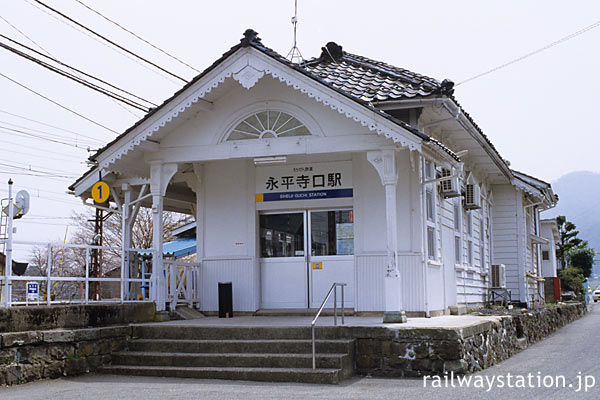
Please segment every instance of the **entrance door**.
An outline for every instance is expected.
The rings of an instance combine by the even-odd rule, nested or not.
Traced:
[[[261,214],[259,218],[260,222],[260,249],[262,308],[307,308],[308,298],[307,288],[308,282],[307,278],[306,235],[306,212],[297,212],[277,214]]]
[[[345,307],[354,308],[354,243],[353,210],[335,210],[313,211],[304,210],[281,213],[266,213],[260,215],[260,253],[262,308],[318,308],[333,282],[342,282],[348,285],[345,289]],[[327,307],[334,305],[331,299]]]

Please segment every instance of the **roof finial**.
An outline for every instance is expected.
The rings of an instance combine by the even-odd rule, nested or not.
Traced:
[[[298,20],[297,15],[297,0],[295,0],[295,13],[290,22],[293,24],[293,46],[289,52],[286,57],[292,62],[295,62],[296,59],[298,64],[304,60],[297,46],[297,24]]]

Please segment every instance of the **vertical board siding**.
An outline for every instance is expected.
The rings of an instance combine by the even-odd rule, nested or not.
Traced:
[[[493,262],[496,264],[505,264],[506,268],[506,277],[507,287],[511,292],[512,299],[519,299],[521,286],[519,268],[519,258],[517,240],[518,235],[517,218],[517,204],[514,186],[506,185],[494,185],[494,205],[492,209]]]
[[[257,311],[258,292],[255,286],[256,279],[255,278],[256,273],[253,258],[233,258],[231,259],[209,259],[203,261],[201,269],[201,285],[202,289],[201,298],[201,309],[204,311],[218,311],[218,282],[232,282],[233,296],[233,311]]]
[[[384,279],[386,268],[387,255],[358,255],[355,257],[356,269],[356,311],[383,311],[384,307]]]
[[[356,267],[356,291],[357,311],[383,311],[385,306],[384,299],[384,279],[386,271],[387,255],[358,255],[355,257]],[[404,254],[398,256],[399,267],[402,283],[403,304],[405,311],[424,311],[423,269],[422,264],[422,256],[418,254]]]

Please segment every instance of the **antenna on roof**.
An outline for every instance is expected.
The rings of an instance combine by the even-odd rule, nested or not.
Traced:
[[[297,0],[295,0],[295,15],[291,18],[291,22],[293,25],[293,29],[294,35],[293,46],[287,55],[286,58],[293,62],[301,63],[304,59],[300,51],[297,46],[297,21],[298,23],[297,14]]]

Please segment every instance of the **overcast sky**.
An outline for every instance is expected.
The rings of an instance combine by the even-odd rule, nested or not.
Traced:
[[[600,2],[528,1],[351,1],[299,0],[298,46],[306,58],[320,55],[320,48],[330,40],[342,45],[345,50],[437,78],[459,82],[538,49],[600,20]],[[597,126],[600,60],[600,26],[524,61],[456,87],[455,96],[494,143],[500,154],[511,162],[511,167],[551,182],[572,171],[600,171],[597,155],[600,142]],[[81,211],[80,201],[64,193],[71,182],[86,170],[87,147],[98,148],[117,135],[82,119],[42,99],[0,75],[0,197],[6,197],[6,182],[11,176],[17,189],[27,189],[32,196],[30,215],[17,222],[19,240],[55,240],[63,237],[73,209]],[[292,45],[293,0],[218,1],[85,0],[81,1],[201,71],[241,39],[243,31],[250,27],[259,32],[264,44],[285,55]],[[44,11],[32,0],[0,0],[0,33],[53,56],[159,104],[183,84],[121,54]],[[141,112],[127,110],[113,101],[0,49],[0,73],[115,131],[122,132],[143,116]],[[181,65],[115,27],[74,0],[42,0],[71,17],[133,51],[190,80],[197,73]],[[31,133],[74,144],[78,147],[31,138]],[[15,114],[68,130],[62,131],[10,115]],[[27,132],[26,136],[5,128]]]

